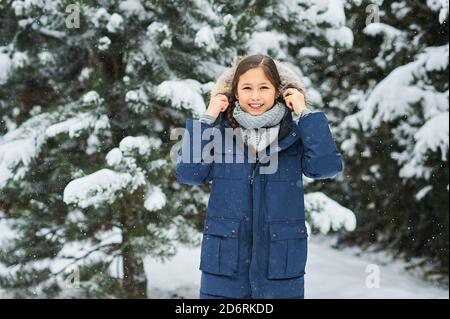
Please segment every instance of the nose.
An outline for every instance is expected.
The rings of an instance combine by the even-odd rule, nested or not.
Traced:
[[[253,90],[251,94],[250,99],[253,102],[258,103],[260,100],[260,96],[257,90]]]

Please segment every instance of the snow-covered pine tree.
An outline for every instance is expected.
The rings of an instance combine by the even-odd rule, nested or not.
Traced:
[[[337,55],[335,76],[329,77],[323,89],[329,88],[328,98],[331,105],[340,110],[342,122],[338,130],[342,149],[346,159],[345,180],[335,192],[344,190],[345,195],[341,202],[355,211],[360,225],[354,233],[345,235],[348,242],[370,245],[376,243],[373,247],[393,249],[395,255],[409,258],[420,257],[413,264],[426,266],[428,278],[438,273],[440,278],[448,278],[448,211],[449,207],[448,196],[448,49],[448,1],[380,1],[376,2],[363,1],[348,6],[349,25],[355,34],[353,50]]]
[[[37,296],[146,297],[146,278],[144,270],[144,258],[163,258],[172,256],[178,242],[198,244],[199,238],[193,230],[202,219],[206,201],[205,188],[180,186],[175,181],[170,151],[175,142],[170,139],[171,128],[184,126],[185,116],[198,116],[204,109],[212,82],[225,65],[229,65],[237,54],[242,54],[257,12],[267,6],[265,2],[250,7],[245,1],[229,5],[224,2],[203,0],[179,1],[81,1],[71,6],[72,1],[5,0],[0,3],[0,119],[0,206],[4,213],[1,217],[13,221],[14,238],[1,245],[0,261],[8,270],[0,275],[0,286],[16,296]]]

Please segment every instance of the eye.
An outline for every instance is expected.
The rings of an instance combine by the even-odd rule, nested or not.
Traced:
[[[250,89],[249,87],[244,87],[243,90]]]
[[[268,89],[268,87],[264,86],[260,88],[264,89]]]

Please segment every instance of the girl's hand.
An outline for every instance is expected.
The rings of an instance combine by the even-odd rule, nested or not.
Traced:
[[[304,95],[298,90],[294,88],[287,88],[283,93],[283,98],[286,104],[297,116],[306,108]]]
[[[225,111],[228,107],[229,103],[227,96],[224,94],[219,93],[213,97],[212,97],[210,101],[207,109],[205,113],[205,114],[210,115],[216,118],[220,113]]]

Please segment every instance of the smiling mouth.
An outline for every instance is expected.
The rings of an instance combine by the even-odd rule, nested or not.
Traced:
[[[249,107],[252,109],[257,110],[262,108],[263,106],[263,104],[249,104]]]

